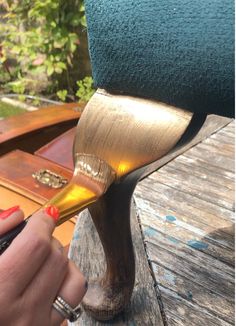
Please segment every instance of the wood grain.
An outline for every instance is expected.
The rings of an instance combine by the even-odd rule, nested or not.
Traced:
[[[168,316],[168,325],[181,326],[195,326],[199,325],[203,326],[207,325],[212,326],[229,326],[233,324],[226,321],[214,315],[209,313],[207,309],[199,307],[195,305],[187,300],[183,299],[174,292],[161,286],[160,288],[162,295],[163,301],[165,302],[166,312]]]
[[[44,204],[46,200],[50,199],[58,193],[61,189],[54,189],[42,184],[35,180],[32,176],[33,173],[37,172],[41,169],[47,169],[59,175],[68,180],[69,182],[73,175],[72,171],[54,163],[42,158],[24,152],[19,150],[15,150],[5,155],[0,158],[0,184],[7,188],[19,193],[36,202],[40,204]]]
[[[161,167],[178,156],[182,154],[194,146],[208,137],[212,134],[216,133],[217,131],[221,131],[222,128],[229,124],[233,120],[231,119],[214,115],[210,114],[212,115],[208,115],[202,127],[195,137],[189,142],[180,148],[176,149],[172,151],[167,155],[166,155],[157,162],[159,163],[154,165],[156,166],[150,166],[149,169],[146,169],[144,175],[143,173],[143,177],[145,177],[151,173],[156,169]]]
[[[231,123],[168,163],[156,172],[140,182],[135,191],[135,201],[137,205],[145,243],[152,270],[159,289],[168,326],[190,326],[214,325],[225,326],[234,325],[234,254],[234,140],[232,136],[234,129],[234,122]]]
[[[234,172],[235,167],[234,166],[234,162],[233,158],[224,157],[223,155],[221,156],[218,155],[219,153],[218,154],[213,152],[210,158],[208,154],[209,154],[210,147],[206,150],[201,148],[195,147],[191,149],[186,153],[187,158],[188,157],[195,157],[201,159],[202,159],[208,164],[226,171]]]
[[[83,109],[85,104],[69,103],[63,105],[51,106],[32,112],[27,112],[21,115],[9,117],[0,121],[0,154],[4,154],[16,148],[24,150],[33,153],[33,152],[64,132],[76,125]]]
[[[36,172],[43,168],[49,169],[53,172],[61,175],[69,180],[72,176],[72,171],[47,160],[18,150],[16,150],[5,155],[0,158],[0,208],[6,209],[16,204],[19,204],[25,215],[27,217],[37,210],[51,198],[57,194],[61,189],[53,189],[36,181],[32,176],[32,173]],[[64,245],[68,245],[72,237],[75,221],[72,219],[62,225],[56,228],[53,235]]]
[[[218,218],[215,223],[210,223],[206,224],[203,213],[203,218],[199,218],[196,209],[193,213],[190,211],[186,212],[186,208],[183,204],[181,209],[176,209],[176,207],[170,206],[166,207],[156,202],[149,200],[150,196],[148,196],[144,200],[137,191],[135,198],[138,206],[142,211],[143,220],[148,226],[148,221],[152,222],[152,227],[154,227],[158,230],[162,230],[172,232],[174,237],[176,238],[176,230],[180,227],[182,228],[184,233],[184,237],[193,236],[204,236],[210,243],[222,248],[231,249],[234,244],[234,240],[232,235],[234,224],[233,222],[224,220]],[[176,217],[174,221],[170,223],[168,220],[168,216]],[[214,237],[210,236],[213,231],[214,233]],[[189,223],[189,219],[191,219],[191,223]],[[140,188],[144,190],[144,187]],[[211,220],[213,220],[213,216]]]
[[[45,158],[63,166],[69,169],[74,170],[73,151],[73,144],[76,132],[76,128],[74,127],[61,135],[52,140],[52,141],[41,148],[34,153],[36,155]]]
[[[70,121],[68,120],[79,118],[83,107],[76,103],[70,103],[60,106],[50,106],[45,108],[41,108],[40,110],[32,112],[27,112],[22,115],[16,116],[12,116],[1,121],[0,128],[0,141],[1,143],[12,138],[15,138],[19,136],[27,133],[31,131],[41,129],[48,126],[64,121]]]
[[[206,178],[204,181],[204,187],[202,187],[201,179],[205,178],[200,178],[188,172],[183,171],[171,168],[171,167],[166,166],[162,169],[155,175],[150,176],[150,181],[154,182],[156,178],[158,181],[163,183],[165,182],[169,182],[169,186],[174,188],[178,188],[182,191],[190,194],[196,197],[204,200],[231,210],[233,201],[234,193],[233,191],[226,187],[218,185],[212,182],[209,182]],[[195,186],[193,187],[189,187],[189,183]]]

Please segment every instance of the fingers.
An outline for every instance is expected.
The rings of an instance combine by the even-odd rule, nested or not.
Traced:
[[[48,206],[47,208],[41,209],[32,215],[32,216],[29,220],[26,230],[30,232],[34,229],[35,229],[46,235],[47,237],[51,238],[51,236],[55,228],[57,220],[59,219],[59,213],[58,209],[54,206]]]
[[[44,311],[48,313],[53,325],[59,325],[64,319],[52,306],[56,296],[60,296],[74,308],[80,303],[87,289],[87,283],[84,277],[78,269],[65,255],[59,242],[52,238],[52,234],[59,216],[57,209],[51,206],[45,209],[41,209],[32,216],[20,234],[15,238],[10,246],[0,257],[0,283],[4,285],[3,292],[8,293],[8,297],[13,301],[17,297],[26,302],[33,302],[33,306],[44,307]],[[13,212],[9,212],[8,217],[1,220],[1,213],[0,216],[0,234],[6,232],[21,222],[24,216],[22,211],[18,208]],[[41,307],[39,311],[41,315]]]
[[[2,235],[18,225],[19,223],[23,221],[24,217],[24,215],[19,206],[15,206],[13,207],[8,209],[0,213],[0,235]]]
[[[34,306],[42,307],[45,306],[46,311],[48,308],[48,313],[50,313],[52,304],[58,292],[67,273],[69,260],[63,253],[63,248],[60,242],[56,239],[52,239],[52,249],[50,254],[44,263],[38,271],[29,285],[25,290],[23,294]]]
[[[47,258],[51,253],[51,243],[52,233],[55,227],[55,221],[59,216],[59,214],[53,214],[57,211],[43,210],[41,209],[32,216],[24,229],[14,240],[8,249],[0,256],[1,266],[0,275],[1,273],[1,280],[7,279],[10,277],[15,280],[14,284],[8,286],[14,287],[14,291],[22,292],[32,279]]]
[[[87,290],[87,282],[85,278],[80,271],[72,261],[70,261],[68,267],[68,271],[62,285],[57,294],[59,296],[65,301],[73,308],[75,308],[82,300]],[[64,320],[64,317],[54,308],[52,308],[52,312],[51,316],[52,320],[52,325],[57,325]]]

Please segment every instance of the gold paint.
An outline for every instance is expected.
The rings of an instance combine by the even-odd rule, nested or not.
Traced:
[[[113,182],[137,169],[156,161],[173,148],[187,128],[193,114],[184,110],[172,107],[156,101],[120,95],[112,95],[102,90],[98,90],[91,99],[84,110],[78,124],[74,145],[75,172],[71,181],[57,196],[50,200],[47,204],[52,204],[57,206],[61,215],[58,225],[62,223],[67,219],[86,207],[103,195]]]
[[[156,101],[122,95],[112,95],[102,90],[98,90],[91,99],[87,105],[81,117],[78,125],[74,147],[75,153],[81,153],[92,154],[100,158],[108,163],[116,173],[118,179],[135,170],[159,159],[174,147],[186,129],[193,115],[193,113],[161,103]]]
[[[118,167],[117,173],[118,175],[122,175],[126,173],[126,172],[130,170],[130,162],[120,162],[119,166]]]

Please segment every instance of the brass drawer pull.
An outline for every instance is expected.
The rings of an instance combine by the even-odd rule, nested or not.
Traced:
[[[40,169],[39,171],[32,174],[32,177],[41,183],[55,189],[61,188],[68,183],[68,180],[65,178],[47,169]]]

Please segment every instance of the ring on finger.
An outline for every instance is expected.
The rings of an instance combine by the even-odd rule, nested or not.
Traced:
[[[81,309],[79,305],[77,307],[73,308],[61,297],[59,296],[57,296],[53,304],[53,306],[64,318],[69,320],[70,322],[74,322],[80,317],[81,313]]]

